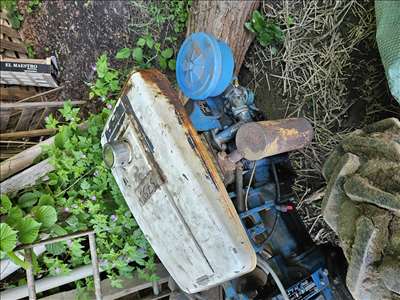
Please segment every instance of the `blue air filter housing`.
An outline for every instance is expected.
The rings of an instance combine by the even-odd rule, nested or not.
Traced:
[[[217,40],[213,35],[203,32],[199,32],[191,35],[184,41],[178,53],[176,67],[176,75],[178,84],[185,96],[194,100],[203,100],[209,97],[214,97],[219,95],[227,88],[233,77],[234,63],[233,53],[227,43]]]

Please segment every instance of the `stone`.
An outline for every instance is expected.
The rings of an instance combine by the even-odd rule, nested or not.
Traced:
[[[359,168],[360,164],[359,158],[357,156],[350,153],[347,153],[342,156],[334,169],[327,186],[326,192],[324,198],[322,202],[322,213],[327,224],[336,232],[338,228],[338,219],[340,212],[340,207],[343,202],[347,197],[343,191],[343,184],[346,176],[354,173]]]
[[[356,233],[352,250],[351,259],[348,268],[346,279],[347,286],[355,299],[371,299],[371,294],[376,288],[378,283],[377,279],[377,272],[373,264],[381,259],[382,250],[382,245],[378,244],[382,241],[382,237],[379,231],[374,225],[371,219],[364,216],[360,216],[357,222],[356,229]]]
[[[387,289],[388,289],[393,292],[400,294],[400,263],[399,259],[395,259],[391,257],[385,257],[383,261],[383,262],[379,268],[379,272],[381,276],[383,282]]]
[[[331,175],[333,172],[340,159],[345,153],[340,145],[339,145],[332,151],[328,158],[325,162],[322,169],[322,174],[324,178],[328,181],[330,179]]]
[[[397,214],[400,214],[400,194],[392,194],[381,190],[371,185],[368,180],[356,174],[347,179],[343,186],[345,192],[348,197],[353,201],[370,203],[386,209],[390,210]]]
[[[396,257],[400,262],[400,217],[394,216],[393,217],[390,222],[389,227],[389,232],[390,234],[387,248],[385,250],[385,254]]]
[[[400,144],[393,141],[388,141],[384,139],[373,138],[369,137],[356,136],[352,136],[343,140],[341,144],[345,152],[349,152],[361,156],[361,155],[369,159],[377,158],[378,159],[385,158],[392,161],[400,162]]]
[[[338,231],[337,233],[341,243],[340,244],[342,248],[347,261],[351,261],[351,255],[352,247],[356,230],[356,224],[357,220],[361,213],[361,209],[358,204],[354,202],[347,198],[343,202],[340,207],[340,217],[338,221]]]
[[[374,186],[384,191],[391,193],[400,193],[400,163],[386,160],[382,159],[372,159],[362,164],[357,172],[361,177],[365,178]]]
[[[382,120],[366,126],[366,127],[362,129],[367,133],[378,132],[383,132],[387,130],[392,130],[399,133],[400,135],[400,121],[396,118],[388,118],[383,120]]]

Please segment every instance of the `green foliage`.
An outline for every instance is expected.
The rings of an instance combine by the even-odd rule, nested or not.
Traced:
[[[157,2],[150,2],[148,9],[149,14],[153,20],[157,27],[161,27],[166,24],[170,25],[173,29],[174,33],[177,34],[182,33],[186,27],[186,23],[188,18],[188,12],[190,7],[192,3],[192,0],[164,0]]]
[[[4,252],[9,252],[13,250],[15,248],[17,240],[17,232],[14,230],[8,225],[4,223],[0,223],[0,250]]]
[[[0,209],[0,213],[3,214],[8,213],[12,206],[12,203],[8,197],[9,196],[3,195],[1,195],[0,198],[1,204]]]
[[[69,273],[71,271],[68,265],[58,258],[57,258],[45,256],[43,257],[43,261],[49,271],[49,274],[54,276],[57,275],[65,275]]]
[[[28,192],[21,195],[18,200],[18,204],[20,208],[29,208],[33,206],[38,200],[39,198],[38,193],[32,192]]]
[[[26,244],[34,242],[38,237],[39,231],[41,224],[31,217],[23,217],[25,218],[22,218],[15,224],[15,228],[18,232],[18,240],[22,243]]]
[[[107,103],[113,102],[111,100],[120,90],[119,72],[109,67],[108,59],[106,54],[104,54],[97,60],[96,67],[97,78],[94,84],[90,84],[90,89],[89,98],[91,99],[95,97],[99,97],[103,101]]]
[[[41,6],[42,2],[42,0],[29,0],[27,4],[27,13],[29,14],[31,13],[39,7]]]
[[[49,180],[36,185],[34,190],[24,190],[10,199],[4,194],[1,198],[1,219],[6,221],[1,224],[1,239],[9,242],[4,243],[7,256],[26,268],[24,264],[12,251],[18,243],[31,243],[39,239],[40,234],[45,233],[53,237],[91,228],[95,231],[98,256],[102,266],[115,286],[121,283],[120,276],[129,277],[135,269],[127,263],[135,262],[139,269],[146,268],[145,275],[146,279],[153,280],[152,270],[154,253],[133,218],[112,175],[103,162],[100,140],[101,132],[110,113],[110,109],[103,109],[98,115],[91,115],[85,123],[88,129],[81,129],[78,125],[81,121],[79,117],[79,111],[68,102],[59,110],[66,122],[52,125],[57,126],[58,130],[54,145],[48,145],[43,148],[44,158],[48,158],[56,169],[48,174]],[[86,239],[77,239],[67,243],[63,242],[47,245],[46,256],[38,258],[38,266],[44,265],[51,275],[68,273],[71,268],[90,263],[90,256]],[[110,70],[105,57],[102,57],[97,70],[99,78],[105,78]],[[52,118],[48,118],[47,122],[54,123]]]
[[[32,59],[36,58],[36,53],[34,49],[33,45],[29,44],[25,47],[27,48],[27,52],[28,58],[32,58]]]
[[[43,205],[45,206],[38,206],[33,208],[31,212],[32,212],[36,220],[37,220],[41,223],[44,228],[48,228],[54,225],[57,221],[57,213],[54,207],[47,205]]]
[[[46,128],[57,128],[58,122],[59,124],[58,120],[51,115],[50,114],[47,118],[46,116]]]
[[[118,51],[116,55],[116,59],[122,60],[126,60],[132,58],[136,64],[141,68],[148,68],[153,66],[152,61],[157,58],[158,64],[161,69],[164,70],[170,69],[171,71],[175,70],[175,59],[173,59],[174,52],[173,48],[168,48],[161,50],[161,46],[160,43],[155,42],[151,35],[147,34],[138,39],[136,43],[137,47],[133,48],[123,48]]]
[[[17,4],[17,0],[1,0],[0,3],[0,8],[3,9],[7,10],[7,17],[9,18],[12,28],[17,29],[19,29],[23,20],[23,16],[19,12]]]
[[[256,39],[262,46],[275,45],[283,42],[284,38],[284,34],[281,28],[273,22],[265,19],[265,17],[257,10],[253,12],[253,13],[250,21],[245,23],[245,27],[252,32],[256,34]]]
[[[136,42],[136,47],[130,48],[121,48],[116,55],[116,59],[124,60],[132,59],[138,67],[142,68],[157,67],[164,71],[169,70],[174,72],[176,65],[176,61],[173,54],[177,52],[178,39],[184,30],[187,22],[189,8],[192,2],[191,0],[162,0],[148,3],[145,8],[152,21],[147,30]],[[162,32],[162,36],[157,35]],[[149,31],[153,30],[153,34]],[[136,2],[134,5],[138,5]]]

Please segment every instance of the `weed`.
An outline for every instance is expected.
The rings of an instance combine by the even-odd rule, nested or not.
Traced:
[[[29,44],[25,47],[27,48],[27,52],[28,58],[32,58],[32,59],[36,58],[36,53],[34,48],[32,44]]]
[[[106,103],[111,104],[113,96],[114,96],[118,93],[120,89],[119,72],[109,67],[107,55],[101,55],[96,64],[97,79],[94,84],[90,84],[90,89],[89,98],[91,99],[96,96]]]
[[[3,9],[7,11],[7,17],[8,17],[11,24],[12,28],[17,29],[19,29],[24,18],[23,17],[20,13],[18,9],[17,2],[17,0],[1,0],[0,3],[0,7],[3,11]]]
[[[151,22],[145,25],[146,29],[139,33],[139,38],[136,43],[136,47],[132,48],[126,47],[118,51],[116,58],[122,60],[133,59],[139,68],[146,68],[156,66],[163,70],[175,70],[176,62],[174,58],[174,54],[177,50],[176,48],[178,39],[186,27],[186,23],[188,16],[188,11],[192,1],[190,0],[181,1],[175,0],[172,1],[162,0],[155,2],[151,2],[147,5],[136,1],[131,1],[131,5],[135,5],[136,9],[140,9],[150,17]],[[157,37],[157,32],[164,32],[162,37]],[[152,35],[150,28],[155,32]]]
[[[161,49],[161,44],[154,41],[152,37],[148,34],[139,38],[137,41],[135,48],[124,48],[120,49],[116,55],[116,58],[120,60],[124,60],[132,58],[139,67],[144,68],[148,68],[152,66],[152,61],[157,58],[159,67],[163,70],[169,69],[173,71],[175,68],[175,59],[173,59],[174,51],[172,48]]]
[[[41,6],[42,2],[42,0],[29,0],[27,6],[27,13],[29,14],[33,12],[35,10]]]
[[[136,269],[141,277],[150,281],[158,279],[154,272],[155,264],[154,253],[132,216],[112,175],[103,162],[100,139],[105,123],[111,112],[112,105],[121,86],[121,73],[109,67],[107,55],[103,54],[99,58],[96,65],[97,78],[90,92],[92,97],[99,96],[108,105],[99,114],[91,115],[85,123],[87,129],[81,129],[80,125],[79,108],[74,108],[68,101],[60,111],[64,121],[60,122],[51,115],[46,118],[46,128],[58,128],[53,144],[43,147],[43,158],[48,158],[54,169],[48,176],[48,180],[40,182],[34,187],[9,195],[1,195],[0,218],[0,259],[7,257],[24,268],[28,265],[14,253],[16,245],[36,242],[43,233],[55,237],[91,228],[95,231],[98,254],[101,266],[114,287],[122,287],[121,276],[129,278]],[[34,268],[36,275],[45,273],[51,275],[68,274],[72,268],[82,265],[90,264],[90,254],[82,239],[75,239],[69,244],[61,242],[46,246],[46,254],[41,257],[34,256]],[[94,285],[91,278],[75,283],[79,291]],[[134,266],[128,263],[133,262]]]
[[[0,258],[8,257],[16,263],[26,268],[28,266],[13,251],[18,244],[31,243],[40,239],[40,235],[45,233],[53,237],[91,228],[95,231],[100,263],[115,287],[121,287],[121,276],[128,277],[136,268],[127,263],[135,261],[137,269],[147,268],[139,274],[149,280],[155,280],[156,276],[152,274],[154,263],[154,253],[132,216],[111,173],[104,164],[102,157],[102,148],[100,142],[100,135],[110,112],[109,108],[96,115],[91,115],[86,122],[87,130],[81,130],[78,125],[81,121],[79,117],[79,108],[73,108],[69,102],[60,111],[66,123],[58,123],[48,119],[47,127],[58,127],[55,143],[44,148],[44,156],[49,159],[55,170],[48,174],[49,180],[38,184],[33,188],[25,190],[15,195],[1,195],[0,218]],[[34,265],[36,273],[47,273],[51,275],[66,274],[73,268],[82,265],[90,264],[90,255],[82,240],[78,239],[68,244],[61,242],[46,246],[47,250],[43,257],[34,257]]]
[[[278,25],[271,21],[266,20],[265,18],[259,11],[255,10],[253,13],[250,21],[245,23],[245,27],[252,32],[256,34],[256,38],[259,43],[264,47],[270,45],[278,44],[283,42],[284,38],[284,34],[282,30]],[[293,23],[293,19],[289,18],[288,17],[287,24]]]

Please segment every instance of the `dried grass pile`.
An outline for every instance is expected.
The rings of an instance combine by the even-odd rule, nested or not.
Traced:
[[[315,132],[314,142],[307,148],[292,154],[292,161],[298,175],[294,189],[298,199],[298,208],[311,235],[317,243],[335,242],[335,235],[325,223],[320,213],[320,201],[324,194],[325,183],[321,173],[322,166],[327,156],[342,138],[351,131],[373,121],[383,113],[394,114],[396,109],[388,100],[386,83],[375,41],[375,21],[373,1],[352,0],[348,1],[322,1],[280,0],[274,2],[264,1],[261,6],[265,15],[281,25],[285,32],[285,39],[282,47],[278,50],[272,46],[266,48],[255,44],[246,59],[245,65],[250,71],[253,77],[247,84],[257,92],[261,85],[267,85],[269,89],[278,90],[284,113],[281,117],[305,117],[313,124]]]

